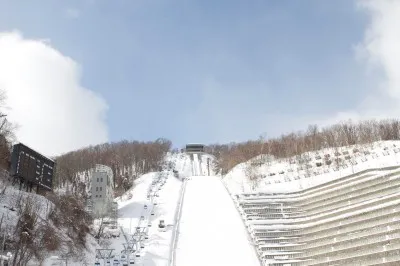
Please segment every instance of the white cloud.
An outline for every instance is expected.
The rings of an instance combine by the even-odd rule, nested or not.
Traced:
[[[78,64],[44,42],[36,40],[26,39],[18,32],[0,33],[0,89],[4,89],[7,94],[7,103],[11,109],[8,114],[11,120],[18,123],[20,127],[17,133],[18,140],[47,155],[55,155],[89,145],[108,141],[108,131],[105,121],[105,117],[108,107],[105,101],[93,92],[85,88],[80,84],[81,70]]]
[[[334,117],[322,120],[316,122],[320,124],[330,124],[349,119],[356,120],[374,118],[378,119],[399,117],[400,113],[400,31],[398,27],[400,24],[400,1],[396,0],[357,0],[357,4],[361,11],[365,11],[369,18],[369,22],[365,31],[363,41],[357,45],[355,52],[355,57],[360,60],[368,75],[369,82],[375,87],[373,91],[365,94],[365,98],[361,100],[361,104],[353,109],[337,113]]]
[[[78,9],[74,8],[67,8],[65,11],[66,18],[67,17],[73,19],[75,19],[79,17],[80,15],[80,11]]]
[[[400,101],[400,32],[398,26],[400,23],[400,1],[394,0],[386,0],[384,1],[359,1],[361,7],[367,11],[371,19],[371,23],[365,33],[365,38],[361,48],[370,64],[371,65],[383,71],[384,75],[382,81],[382,85],[381,90],[385,92],[388,96]]]

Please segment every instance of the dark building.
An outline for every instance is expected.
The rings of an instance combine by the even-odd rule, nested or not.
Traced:
[[[20,143],[13,146],[13,150],[11,158],[11,169],[10,173],[14,178],[14,182],[20,182],[20,189],[24,184],[27,190],[32,190],[33,185],[37,186],[37,190],[38,189],[52,190],[53,177],[55,169],[55,162],[52,160],[44,156],[23,144]]]
[[[185,151],[187,152],[196,153],[203,153],[205,148],[205,145],[203,144],[187,144],[186,147]]]

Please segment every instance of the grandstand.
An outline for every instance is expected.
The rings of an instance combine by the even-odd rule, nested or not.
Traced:
[[[249,231],[258,253],[264,264],[269,266],[331,265],[400,265],[400,166],[382,168],[366,170],[322,184],[296,192],[276,193],[249,193],[236,195],[235,201]]]

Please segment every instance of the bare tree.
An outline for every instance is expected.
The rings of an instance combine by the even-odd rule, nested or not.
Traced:
[[[9,167],[8,163],[9,163],[10,154],[11,146],[11,142],[15,140],[15,135],[16,125],[11,123],[7,118],[7,115],[5,111],[6,101],[6,94],[4,90],[0,90],[0,167],[4,169],[8,169]]]
[[[218,144],[210,145],[207,150],[217,158],[215,166],[225,174],[231,169],[238,164],[265,153],[265,147],[268,147],[268,154],[272,155],[276,158],[287,158],[295,156],[301,164],[305,164],[307,159],[307,153],[329,147],[336,149],[335,152],[339,152],[339,147],[350,145],[367,144],[381,140],[396,140],[400,139],[400,121],[395,119],[378,121],[374,120],[368,120],[355,123],[350,120],[346,121],[320,129],[315,125],[310,125],[305,133],[301,132],[283,135],[278,138],[272,138],[267,140],[261,138],[256,141],[248,141],[240,143]],[[341,158],[339,155],[334,157],[336,167],[342,166]]]

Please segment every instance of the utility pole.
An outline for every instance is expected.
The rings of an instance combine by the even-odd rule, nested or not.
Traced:
[[[207,164],[208,172],[208,176],[210,176],[210,158],[207,158]]]

